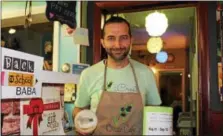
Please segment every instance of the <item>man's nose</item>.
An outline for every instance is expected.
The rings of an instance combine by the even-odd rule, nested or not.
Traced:
[[[114,46],[116,47],[114,48],[119,48],[120,46],[120,40],[118,38],[115,42]]]

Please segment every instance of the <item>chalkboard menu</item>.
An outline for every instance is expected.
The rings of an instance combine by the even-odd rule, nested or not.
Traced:
[[[46,16],[48,20],[53,21],[58,21],[62,24],[66,24],[71,28],[75,29],[76,27],[76,1],[46,1],[47,3],[46,12]]]

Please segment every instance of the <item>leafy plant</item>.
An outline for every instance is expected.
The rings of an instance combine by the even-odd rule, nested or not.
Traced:
[[[120,108],[120,112],[119,115],[113,118],[113,122],[117,128],[119,122],[120,122],[121,119],[124,123],[126,120],[127,115],[131,112],[133,106],[131,103],[130,105],[126,105],[126,106]]]

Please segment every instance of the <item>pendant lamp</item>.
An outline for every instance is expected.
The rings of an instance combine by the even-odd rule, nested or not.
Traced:
[[[159,36],[163,35],[163,34],[166,30],[168,26],[168,20],[165,14],[155,11],[155,12],[148,15],[145,20],[145,24],[146,30],[150,36]]]
[[[163,42],[161,38],[159,37],[152,37],[148,40],[147,44],[147,48],[150,53],[156,53],[160,52],[163,46]]]

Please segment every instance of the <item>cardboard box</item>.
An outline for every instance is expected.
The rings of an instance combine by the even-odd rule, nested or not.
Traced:
[[[146,106],[145,108],[144,106],[143,121],[143,135],[173,135],[173,109],[170,107],[152,106]]]

